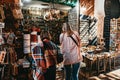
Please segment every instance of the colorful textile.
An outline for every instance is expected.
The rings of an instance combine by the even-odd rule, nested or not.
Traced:
[[[39,46],[35,46],[32,51],[33,51],[32,54],[32,56],[34,60],[36,65],[36,69],[34,71],[33,76],[34,80],[44,80],[44,78],[43,74],[45,73],[46,69],[46,65],[43,51],[41,47]]]
[[[49,68],[51,66],[55,65],[57,62],[56,58],[57,50],[56,46],[53,42],[46,39],[47,40],[43,40],[44,48],[44,52],[46,63],[46,67]]]
[[[37,69],[33,71],[33,76],[34,80],[45,80],[44,77],[43,72],[42,74],[41,69],[37,68],[35,68]]]
[[[34,69],[33,76],[34,80],[44,80],[44,73],[46,73],[46,70],[50,67],[56,65],[56,58],[57,50],[56,45],[52,42],[48,40],[43,40],[44,49],[43,47],[40,47],[40,45],[36,45],[32,50],[32,56],[35,62],[36,66],[35,71]]]

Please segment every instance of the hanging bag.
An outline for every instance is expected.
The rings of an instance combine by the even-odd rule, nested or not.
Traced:
[[[16,19],[23,19],[23,15],[20,7],[18,4],[15,4],[15,8],[12,9],[13,17]]]
[[[16,19],[23,19],[23,15],[21,9],[14,9],[12,10],[13,14],[13,17]]]
[[[4,61],[6,55],[6,51],[0,51],[0,64],[5,62]]]
[[[3,7],[1,4],[0,9],[0,19],[2,22],[5,18]]]

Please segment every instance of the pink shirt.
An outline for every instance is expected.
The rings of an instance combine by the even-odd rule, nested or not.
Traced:
[[[63,54],[64,59],[63,64],[64,62],[64,65],[77,63],[81,61],[82,61],[82,55],[80,53],[80,49],[76,44],[71,38],[72,37],[68,37],[67,34],[68,33],[61,33],[60,36],[61,50]],[[74,34],[72,36],[77,42],[78,44],[78,41],[77,36],[79,39],[79,35],[78,32],[74,31]]]

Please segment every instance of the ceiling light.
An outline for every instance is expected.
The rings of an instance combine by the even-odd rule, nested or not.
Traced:
[[[23,3],[28,3],[32,1],[33,0],[22,0]]]

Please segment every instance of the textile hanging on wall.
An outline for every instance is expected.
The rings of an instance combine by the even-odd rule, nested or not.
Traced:
[[[3,7],[1,4],[0,9],[0,20],[4,20],[5,18]]]
[[[7,42],[7,44],[12,45],[14,44],[15,38],[15,34],[12,32],[11,32],[8,37]]]
[[[0,54],[0,63],[3,63],[5,58],[6,52],[5,51],[1,51]]]
[[[15,4],[13,10],[12,8],[13,17],[16,19],[23,19],[23,15],[20,7],[18,4]]]
[[[103,37],[103,33],[104,21],[105,13],[104,6],[105,0],[95,0],[94,13],[94,15],[97,19],[98,20],[96,24],[97,26],[97,36],[101,38]]]
[[[21,9],[14,9],[12,10],[14,18],[17,19],[23,19],[23,15]]]
[[[6,18],[7,21],[8,19],[11,23],[11,18],[13,20],[12,12],[11,9],[13,8],[12,4],[4,4],[3,10],[4,8],[4,14]]]
[[[94,13],[96,15],[100,15],[98,14],[105,16],[104,4],[105,0],[95,0]]]

